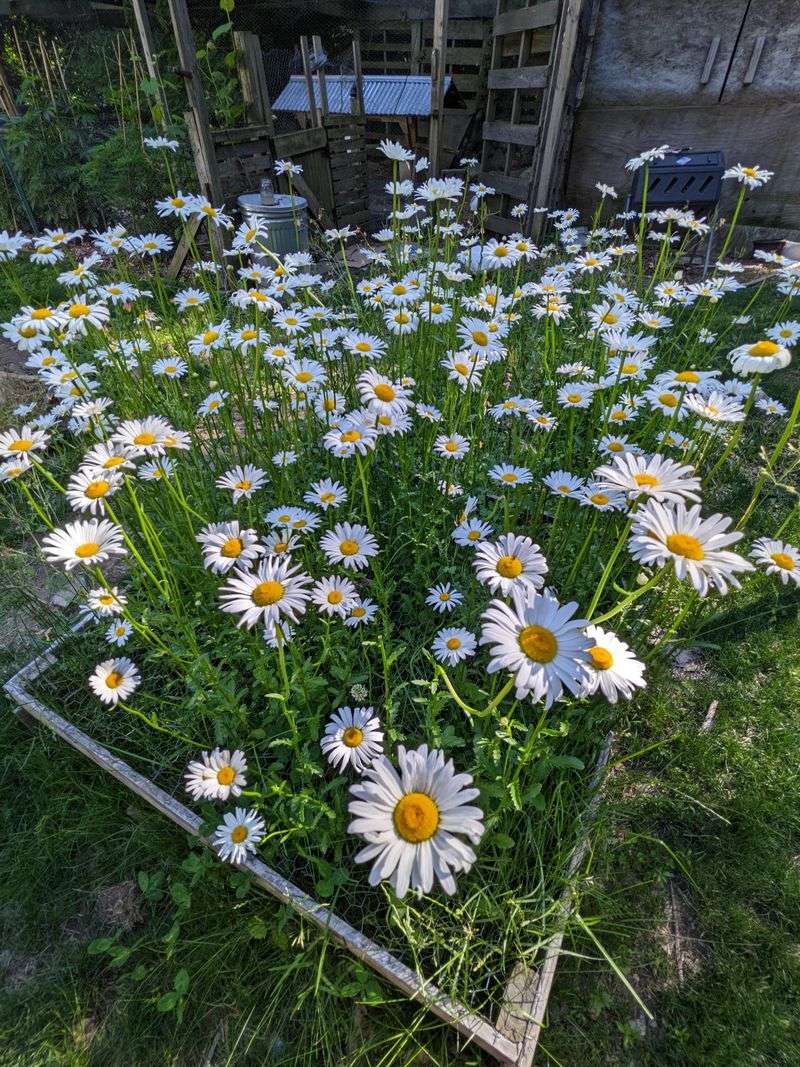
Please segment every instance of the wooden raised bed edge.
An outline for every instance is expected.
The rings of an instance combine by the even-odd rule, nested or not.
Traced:
[[[256,884],[322,930],[411,999],[418,1002],[502,1064],[512,1067],[531,1067],[538,1042],[564,936],[564,926],[573,906],[572,886],[567,886],[561,898],[563,918],[559,931],[550,939],[536,974],[524,967],[516,968],[507,985],[497,1025],[450,998],[387,951],[255,857],[236,867],[249,873]],[[3,686],[19,718],[28,725],[40,722],[171,820],[211,848],[210,840],[201,833],[202,820],[191,810],[31,695],[25,687],[56,662],[56,652],[67,636],[50,644],[43,653],[17,671]],[[583,818],[584,837],[571,853],[566,876],[574,876],[583,861],[589,844],[589,831],[599,803],[601,785],[614,738],[609,733],[596,764],[590,788],[591,798]],[[85,619],[72,628],[73,633],[84,627]]]

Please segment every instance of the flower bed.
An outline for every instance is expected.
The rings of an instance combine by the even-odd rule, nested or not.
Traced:
[[[679,259],[705,227],[688,212],[662,211],[628,238],[605,187],[586,246],[580,245],[571,212],[553,212],[554,239],[539,249],[525,237],[485,240],[485,188],[450,178],[402,182],[394,178],[394,209],[364,278],[352,277],[344,254],[348,231],[327,231],[331,253],[342,252],[338,278],[325,283],[304,254],[252,268],[247,256],[265,250],[259,228],[237,230],[231,248],[238,285],[224,289],[221,264],[199,261],[195,286],[176,291],[164,284],[157,264],[172,242],[168,235],[96,234],[97,258],[54,265],[52,305],[23,306],[4,331],[26,351],[53,399],[49,411],[18,410],[19,424],[0,435],[1,477],[39,525],[43,555],[82,581],[83,609],[94,625],[38,679],[36,695],[108,750],[132,752],[169,799],[183,794],[221,858],[258,869],[261,860],[376,944],[458,1006],[494,1018],[513,968],[531,969],[563,925],[562,897],[580,872],[574,861],[594,763],[609,729],[636,705],[671,642],[694,632],[741,581],[797,583],[796,517],[773,484],[785,476],[800,400],[789,410],[761,390],[764,375],[787,368],[800,326],[786,316],[800,282],[793,267],[775,262],[776,298],[761,286],[737,315],[725,308],[739,288],[740,264],[721,261],[708,281],[689,282],[676,275]],[[745,424],[756,420],[767,450],[732,519],[711,512],[731,470],[754,450]],[[180,192],[158,203],[162,215],[228,227],[225,211]],[[27,239],[3,234],[0,247],[10,284]],[[47,244],[67,260],[71,234],[49,234]],[[738,168],[741,189],[767,179],[757,168]],[[125,559],[124,576],[109,573],[116,559]],[[396,163],[406,150],[384,146]]]

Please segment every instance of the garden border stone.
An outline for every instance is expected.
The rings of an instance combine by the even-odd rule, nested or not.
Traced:
[[[495,1024],[451,998],[404,963],[257,858],[251,858],[236,867],[249,873],[257,885],[332,937],[339,944],[415,1002],[420,1003],[473,1044],[507,1067],[531,1067],[538,1043],[564,937],[565,924],[575,904],[572,886],[568,884],[561,898],[562,921],[558,932],[549,939],[540,964],[535,971],[520,963],[514,968],[506,985],[504,999]],[[193,811],[37,699],[25,688],[57,661],[56,652],[67,636],[55,641],[6,681],[2,688],[12,701],[14,713],[29,726],[41,723],[176,824],[211,848],[211,841],[201,832],[202,820]],[[590,786],[591,796],[582,820],[584,833],[571,855],[567,869],[567,879],[576,874],[589,847],[589,833],[600,799],[600,789],[613,743],[613,734],[608,735],[598,758]],[[85,618],[71,629],[73,634],[85,625]]]

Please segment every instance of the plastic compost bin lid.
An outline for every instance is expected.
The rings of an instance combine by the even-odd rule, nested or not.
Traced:
[[[719,201],[725,164],[724,154],[720,151],[687,151],[667,152],[663,160],[655,160],[648,164],[647,207],[696,205],[712,206]],[[630,195],[630,206],[641,206],[645,167],[634,172]]]

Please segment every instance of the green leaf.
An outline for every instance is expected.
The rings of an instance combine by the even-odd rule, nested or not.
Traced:
[[[211,36],[213,41],[217,41],[220,37],[231,30],[232,30],[233,26],[232,22],[228,21],[221,24],[214,28]]]
[[[162,995],[157,1002],[157,1011],[164,1013],[169,1012],[173,1010],[178,1002],[179,996],[175,989]]]
[[[185,995],[188,990],[190,982],[189,974],[186,969],[181,969],[176,974],[173,981],[173,986],[176,993],[181,996]]]
[[[259,916],[252,916],[248,922],[248,932],[253,939],[262,940],[266,938],[268,931],[267,925],[263,918]]]
[[[108,952],[114,944],[113,938],[99,938],[92,941],[87,947],[87,952],[91,955],[99,955]]]
[[[549,760],[551,766],[558,768],[567,768],[579,770],[583,770],[585,766],[583,762],[576,757],[567,755],[560,756],[554,755]]]
[[[181,882],[172,882],[170,885],[170,893],[174,903],[180,907],[188,908],[191,902],[191,894],[186,886]]]
[[[496,833],[492,838],[495,847],[501,850],[508,850],[514,847],[515,842],[513,838],[504,833]]]
[[[230,14],[234,10],[235,4],[235,0],[219,0],[219,6],[221,10],[227,14]]]

